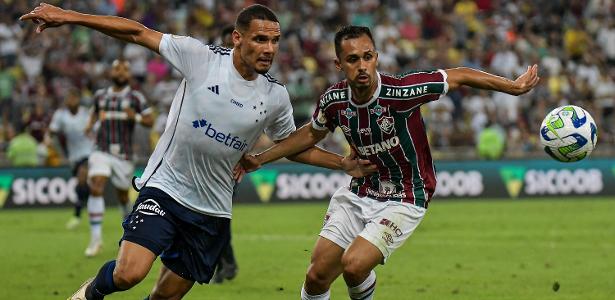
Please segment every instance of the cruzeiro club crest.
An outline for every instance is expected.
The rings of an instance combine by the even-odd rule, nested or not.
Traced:
[[[377,123],[381,130],[386,133],[389,134],[393,131],[394,125],[394,121],[393,117],[389,116],[383,116],[378,119],[377,118]]]

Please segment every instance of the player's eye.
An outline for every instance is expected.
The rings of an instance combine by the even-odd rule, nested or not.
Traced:
[[[368,54],[364,55],[364,60],[366,61],[370,61],[373,57],[373,55],[371,54]]]

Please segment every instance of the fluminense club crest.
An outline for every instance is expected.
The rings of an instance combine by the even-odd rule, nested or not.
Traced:
[[[389,116],[383,116],[378,119],[377,118],[377,123],[381,130],[386,133],[388,134],[392,133],[392,132],[394,128],[394,121],[393,117]]]

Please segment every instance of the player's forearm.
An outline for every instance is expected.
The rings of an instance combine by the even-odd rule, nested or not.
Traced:
[[[273,146],[265,151],[257,155],[258,160],[262,164],[264,164],[275,161],[281,158],[295,155],[315,145],[315,142],[313,143],[308,140],[292,139],[288,137],[288,141],[286,140]]]
[[[498,91],[514,95],[519,95],[521,91],[512,80],[475,69],[463,67],[446,70],[448,77],[449,89],[455,89],[463,85],[475,88]]]
[[[158,52],[158,48],[162,34],[150,29],[143,25],[133,20],[115,16],[105,16],[85,14],[73,11],[69,11],[66,15],[65,23],[70,24],[74,24],[84,26],[93,29],[120,40],[127,42],[139,44],[152,50]]]
[[[342,169],[341,160],[342,162],[343,157],[334,153],[325,150],[315,146],[304,151],[294,155],[287,156],[288,159],[293,161],[325,168],[336,170]]]
[[[147,115],[142,115],[142,117],[140,121],[140,124],[145,127],[150,128],[153,126],[155,120],[151,114],[145,114]]]
[[[323,138],[314,135],[310,124],[307,124],[296,131],[287,138],[275,144],[264,152],[257,155],[258,160],[262,165],[279,159],[285,157],[297,154],[313,146]]]

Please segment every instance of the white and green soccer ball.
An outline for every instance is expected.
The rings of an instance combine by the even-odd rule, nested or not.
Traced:
[[[593,119],[589,113],[582,108],[572,105],[565,105],[557,108],[553,110],[546,116],[541,125],[540,130],[540,139],[546,153],[556,160],[563,162],[572,162],[581,160],[589,156],[596,144],[597,140],[597,128]]]

